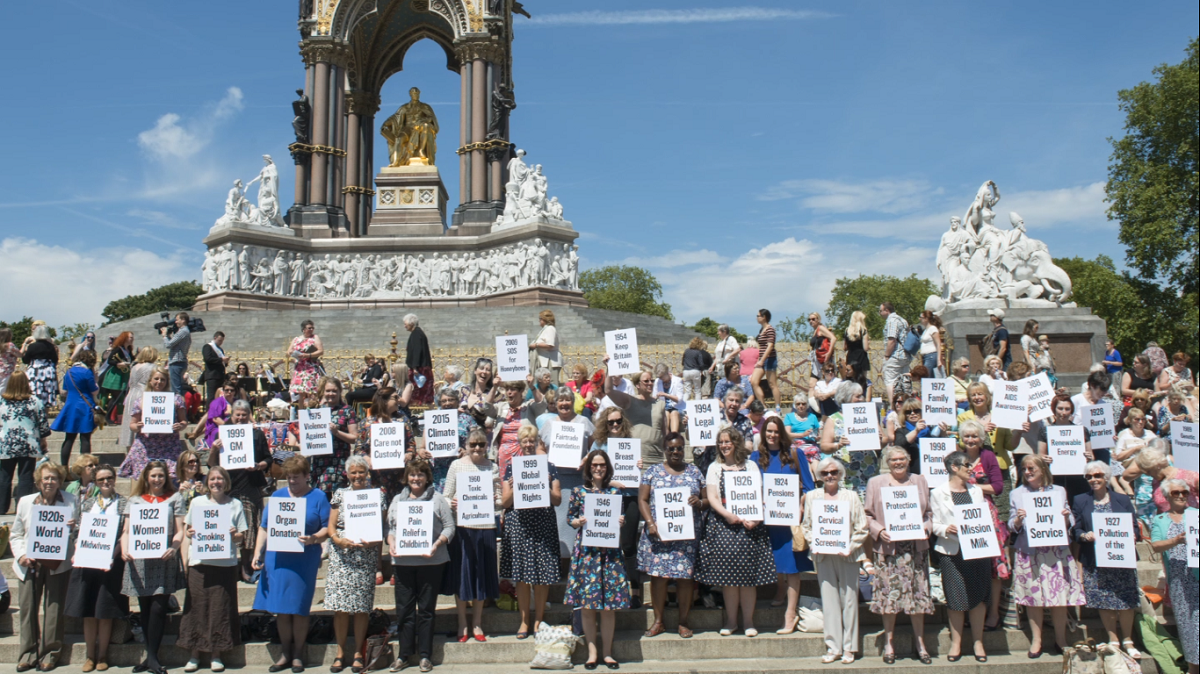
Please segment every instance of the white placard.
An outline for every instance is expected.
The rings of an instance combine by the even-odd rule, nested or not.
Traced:
[[[519,455],[513,457],[511,462],[513,490],[513,507],[518,510],[548,507],[552,506],[548,464],[548,459],[546,455],[527,456]]]
[[[1170,438],[1175,466],[1182,469],[1200,473],[1200,425],[1194,422],[1170,421]]]
[[[1024,525],[1026,530],[1030,547],[1053,547],[1064,546],[1069,544],[1066,522],[1062,514],[1065,505],[1054,492],[1030,493]]]
[[[425,449],[431,454],[433,459],[454,458],[459,457],[458,410],[429,410],[424,413]]]
[[[1190,508],[1185,511],[1186,546],[1188,563],[1188,567],[1193,569],[1200,568],[1200,518],[1200,511],[1195,508]]]
[[[316,409],[300,409],[298,415],[300,434],[301,455],[308,456],[328,455],[333,453],[333,443],[332,434],[329,426],[331,422],[331,412],[329,408],[320,408]]]
[[[383,497],[380,489],[372,489],[350,490],[342,491],[343,497],[341,507],[345,520],[344,537],[358,543],[371,543],[383,541]]]
[[[919,438],[920,465],[921,474],[925,479],[929,488],[933,489],[948,482],[949,476],[944,463],[944,458],[957,449],[955,441],[949,438]]]
[[[763,478],[764,484],[764,524],[776,526],[800,526],[803,515],[800,502],[802,491],[800,476],[796,475],[774,474],[764,474]]]
[[[497,373],[502,381],[509,382],[524,381],[530,373],[528,341],[527,335],[505,335],[496,337]]]
[[[128,547],[131,557],[135,559],[160,559],[169,545],[169,538],[171,510],[167,503],[152,504],[147,502],[130,501],[128,506],[129,528],[129,536]]]
[[[557,467],[577,470],[582,463],[584,444],[586,433],[586,426],[581,423],[571,423],[555,420],[548,423],[552,423],[551,440],[549,450],[549,462]]]
[[[194,502],[190,512],[190,525],[193,529],[189,554],[192,559],[203,560],[234,559],[232,537],[230,530],[232,525],[231,504],[222,505],[211,502],[202,507]]]
[[[654,520],[658,530],[658,536],[663,541],[692,540],[696,539],[693,508],[688,502],[691,495],[691,490],[687,488],[673,488],[669,489],[655,489],[653,510]]]
[[[226,424],[219,427],[219,438],[222,444],[219,455],[219,465],[227,470],[249,469],[254,466],[254,455],[253,424]]]
[[[744,471],[724,471],[726,499],[726,509],[739,518],[746,521],[763,521],[765,516],[763,504],[762,477],[758,469],[748,469]]]
[[[1096,539],[1095,543],[1096,565],[1100,568],[1137,569],[1137,561],[1133,517],[1131,513],[1104,513],[1096,512],[1092,516]]]
[[[926,423],[930,426],[937,426],[943,422],[950,426],[955,425],[957,418],[957,406],[955,398],[955,387],[952,379],[936,379],[926,378],[921,380],[922,415]]]
[[[271,552],[285,552],[298,553],[304,551],[304,546],[298,539],[304,535],[306,515],[306,499],[279,497],[271,497],[268,504],[267,550]]]
[[[30,528],[27,534],[28,542],[25,556],[31,559],[63,561],[67,559],[70,536],[70,530],[68,523],[72,516],[72,509],[68,506],[51,506],[33,505],[30,514]]]
[[[495,498],[494,485],[491,471],[460,472],[457,476],[457,525],[470,525],[493,524],[495,519]]]
[[[842,406],[846,437],[850,439],[849,451],[876,451],[881,449],[879,434],[879,417],[874,403],[850,403]]]
[[[376,470],[395,469],[405,468],[406,434],[406,428],[404,422],[391,422],[389,423],[375,423],[370,426],[371,460],[371,467]]]
[[[143,426],[141,433],[146,434],[169,434],[174,432],[172,427],[175,422],[174,392],[155,392],[147,391],[143,393],[141,415]]]
[[[626,375],[641,371],[639,356],[636,329],[627,329],[605,332],[606,351],[609,358],[608,369],[608,375]]]
[[[589,493],[584,495],[584,515],[586,519],[580,544],[584,547],[619,548],[620,528],[620,518],[622,514],[622,496],[618,495]]]
[[[982,502],[965,505],[954,505],[955,517],[955,524],[958,530],[958,537],[963,558],[967,561],[1001,556],[998,534],[987,504]]]
[[[1112,407],[1109,403],[1089,406],[1083,406],[1080,411],[1080,416],[1083,427],[1088,429],[1090,443],[1093,450],[1114,448],[1116,433]]]
[[[398,511],[396,518],[395,528],[392,533],[393,543],[391,554],[395,557],[417,557],[426,555],[431,551],[434,543],[433,530],[434,507],[431,501],[402,501],[397,504]]]
[[[1051,425],[1045,427],[1047,438],[1048,456],[1052,458],[1050,468],[1053,475],[1058,476],[1084,475],[1087,460],[1085,454],[1085,436],[1083,426],[1061,426]]]
[[[690,401],[687,420],[688,441],[690,446],[697,447],[715,446],[722,412],[720,402],[715,399]]]
[[[109,570],[113,562],[118,538],[120,517],[114,507],[111,512],[97,513],[81,513],[79,532],[76,542],[75,553],[72,563],[73,567]]]
[[[632,438],[609,438],[607,448],[609,457],[612,462],[614,471],[611,482],[620,484],[629,489],[639,489],[641,478],[641,472],[636,465],[641,458],[641,440]]]
[[[1045,371],[1020,381],[1024,388],[1028,405],[1029,421],[1034,422],[1048,419],[1053,416],[1052,403],[1056,393]]]
[[[813,537],[811,553],[844,556],[850,552],[851,535],[850,508],[848,503],[840,500],[819,499],[813,505],[814,520],[812,527]]]
[[[1028,418],[1028,405],[1025,394],[1027,389],[1020,381],[1012,382],[1001,380],[995,380],[992,386],[993,399],[991,413],[991,420],[997,427],[1011,429],[1021,429]]]
[[[923,540],[928,538],[924,528],[924,519],[917,486],[884,486],[881,491],[881,498],[883,505],[885,530],[893,542]]]

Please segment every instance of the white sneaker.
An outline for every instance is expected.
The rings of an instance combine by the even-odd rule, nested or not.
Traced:
[[[211,672],[222,672],[225,670],[225,666],[220,658],[212,658],[211,663]]]
[[[189,660],[184,669],[185,672],[195,672],[199,670],[200,666],[199,662],[195,659]]]

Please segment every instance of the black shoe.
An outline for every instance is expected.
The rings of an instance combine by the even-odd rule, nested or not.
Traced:
[[[267,669],[271,674],[275,674],[289,668],[291,666],[287,664],[273,664]]]
[[[1030,650],[1027,654],[1028,659],[1033,660],[1039,659],[1043,655],[1042,651],[1035,651]]]
[[[140,674],[141,672],[145,672],[150,669],[147,663],[144,661],[132,667],[131,671],[135,674]]]
[[[598,665],[598,663],[585,663],[584,668],[589,671],[593,671],[597,669]]]
[[[604,662],[604,665],[610,670],[620,670],[620,664],[614,660],[613,662]]]

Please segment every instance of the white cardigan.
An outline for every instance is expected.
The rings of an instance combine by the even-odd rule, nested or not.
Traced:
[[[12,525],[10,542],[10,546],[13,554],[13,561],[12,565],[14,573],[19,580],[25,581],[27,568],[20,565],[19,560],[26,554],[28,542],[27,538],[31,525],[29,521],[34,501],[39,497],[41,493],[34,493],[21,498],[18,503],[16,517]],[[56,575],[68,572],[72,569],[71,562],[74,551],[74,534],[69,539],[66,560],[56,569],[49,571],[50,575]],[[64,502],[54,505],[69,506],[74,513],[76,506],[76,497],[68,492],[59,490]]]
[[[937,552],[949,556],[955,556],[960,552],[959,536],[946,533],[949,527],[956,524],[956,519],[952,494],[949,482],[934,489],[931,494],[930,498],[933,515],[933,532],[937,537],[937,541],[934,547]],[[980,488],[975,485],[968,485],[968,490],[973,504],[985,502],[985,496]]]

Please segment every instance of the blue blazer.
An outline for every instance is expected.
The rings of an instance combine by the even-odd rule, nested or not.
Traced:
[[[1093,517],[1095,502],[1093,495],[1089,492],[1076,496],[1073,505],[1075,523],[1071,531],[1072,540],[1078,543],[1079,547],[1078,561],[1086,569],[1096,569],[1095,543],[1080,540],[1083,534],[1094,532],[1093,523]],[[1110,506],[1113,513],[1128,513],[1134,515],[1134,532],[1135,540],[1140,540],[1140,531],[1137,525],[1137,513],[1131,500],[1128,496],[1116,493],[1110,490],[1109,495]]]

